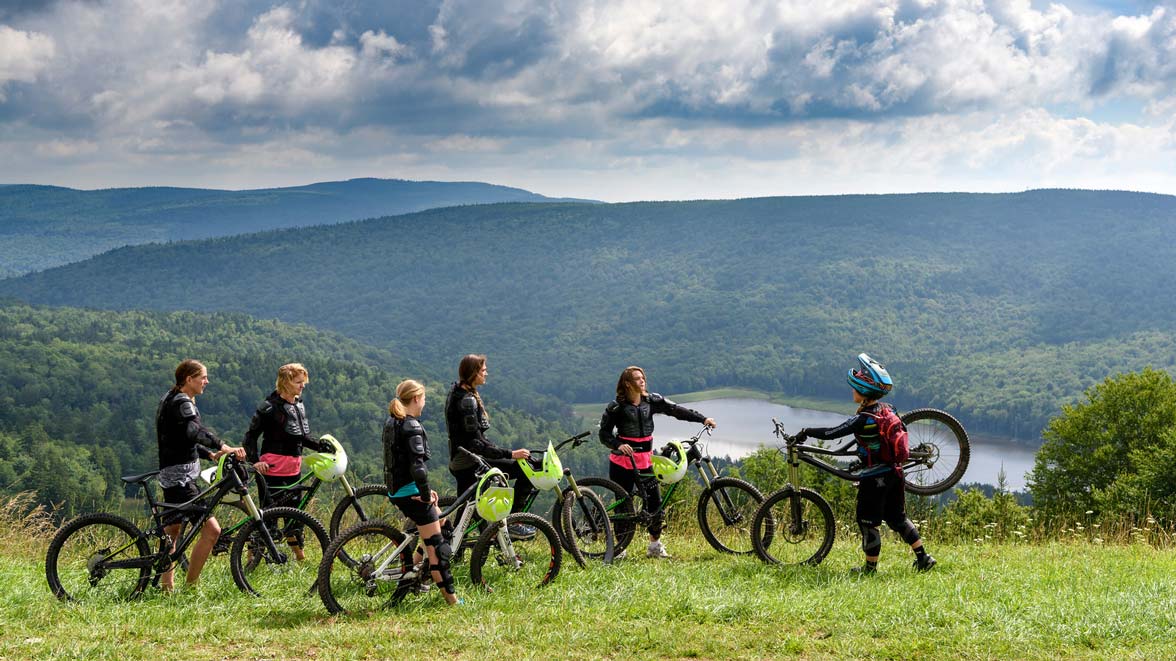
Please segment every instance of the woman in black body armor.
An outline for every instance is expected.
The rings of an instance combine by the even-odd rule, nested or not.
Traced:
[[[155,418],[160,469],[159,482],[163,490],[163,502],[179,504],[193,500],[200,492],[196,482],[200,467],[199,460],[201,456],[214,460],[227,453],[235,453],[240,459],[244,459],[244,449],[228,446],[203,425],[200,414],[195,404],[195,397],[202,394],[209,381],[206,367],[198,361],[189,359],[180,363],[175,370],[175,384],[159,402]],[[220,526],[215,517],[209,517],[203,527],[198,541],[192,548],[186,580],[188,585],[196,585],[203,567],[221,532]],[[180,515],[170,521],[166,521],[165,532],[174,544],[187,520],[186,516]],[[174,587],[174,572],[171,568],[160,576],[160,587],[169,593]]]
[[[714,420],[696,411],[680,406],[656,393],[646,392],[646,378],[642,367],[629,366],[620,374],[616,389],[616,399],[607,405],[600,422],[599,435],[601,442],[612,450],[609,456],[609,478],[627,491],[632,491],[639,472],[648,473],[652,472],[653,414],[664,414],[682,420],[702,423],[709,427],[715,427]],[[647,549],[647,557],[666,558],[670,557],[660,539],[662,523],[660,514],[648,528],[651,540]],[[660,488],[655,479],[649,479],[644,508],[652,513],[660,507]]]
[[[388,404],[389,418],[385,423],[382,438],[384,453],[385,477],[393,503],[417,526],[419,537],[424,543],[432,571],[431,575],[449,605],[460,603],[455,594],[450,564],[453,551],[443,537],[437,493],[429,487],[427,464],[430,454],[426,432],[418,419],[425,404],[425,387],[415,380],[405,380],[398,385],[395,398]]]
[[[463,447],[501,470],[515,482],[512,512],[520,512],[528,497],[535,489],[518,464],[517,459],[529,458],[530,454],[527,449],[511,450],[499,447],[486,438],[485,433],[489,428],[489,418],[477,388],[485,383],[487,375],[486,359],[485,355],[465,355],[459,364],[459,380],[453,384],[446,401],[445,416],[449,440],[450,459],[449,468],[456,480],[458,496],[476,482],[476,463],[457,449]],[[514,538],[527,538],[537,533],[530,525],[512,525],[509,530]]]
[[[269,487],[287,486],[296,483],[301,476],[302,448],[307,447],[320,452],[333,452],[333,445],[315,440],[311,435],[309,422],[301,395],[308,382],[308,372],[300,363],[290,363],[279,368],[274,391],[257,407],[243,442],[247,457],[259,474],[263,475],[261,494],[263,507],[270,507],[273,503]],[[258,446],[259,436],[262,440],[260,450]]]

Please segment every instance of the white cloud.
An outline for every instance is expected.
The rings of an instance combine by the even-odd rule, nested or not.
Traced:
[[[5,25],[0,25],[0,102],[4,102],[3,85],[11,80],[30,83],[35,81],[39,73],[48,67],[56,52],[54,40],[46,34],[17,30]]]

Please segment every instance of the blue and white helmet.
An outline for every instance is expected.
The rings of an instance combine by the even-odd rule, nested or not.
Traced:
[[[862,368],[848,370],[847,381],[852,388],[863,396],[873,400],[881,399],[893,389],[893,383],[888,373],[884,367],[865,353],[860,353],[857,358]]]

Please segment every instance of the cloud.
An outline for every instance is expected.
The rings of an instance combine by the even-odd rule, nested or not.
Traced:
[[[949,171],[984,180],[986,168],[1009,167],[1037,182],[1049,172],[1092,179],[1098,157],[1117,163],[1125,149],[1141,149],[1157,162],[1170,157],[1176,71],[1176,11],[1160,4],[1124,16],[1074,3],[1032,3],[1028,0],[849,0],[825,5],[794,0],[624,0],[397,0],[361,2],[246,0],[109,0],[103,1],[25,2],[0,30],[0,140],[30,145],[59,171],[70,158],[89,163],[104,156],[133,165],[166,161],[165,167],[145,171],[178,177],[209,163],[256,177],[256,167],[284,170],[283,159],[312,171],[364,173],[361,166],[456,171],[463,163],[491,174],[548,168],[571,177],[626,166],[649,172],[704,172],[698,182],[714,181],[716,164],[733,163],[748,173],[778,171],[851,173],[854,160],[908,164],[916,172]],[[1093,117],[1105,106],[1139,107],[1136,117],[1099,122]],[[0,167],[0,180],[27,173]],[[935,183],[929,174],[910,179],[919,185]],[[843,163],[831,149],[853,154]]]
[[[12,81],[30,83],[35,81],[39,73],[49,66],[55,54],[54,40],[48,35],[17,30],[5,25],[0,25],[0,103],[6,99],[3,93],[5,83]]]

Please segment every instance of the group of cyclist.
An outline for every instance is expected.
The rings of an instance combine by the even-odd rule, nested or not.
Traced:
[[[313,438],[301,393],[310,379],[306,368],[296,362],[280,367],[274,391],[257,407],[241,447],[229,446],[204,426],[194,400],[208,384],[207,368],[197,360],[184,360],[175,370],[175,385],[160,401],[156,416],[161,484],[166,502],[188,502],[198,496],[199,457],[215,460],[228,452],[249,461],[262,476],[262,507],[270,506],[269,486],[288,485],[298,480],[303,447],[326,452],[332,448]],[[432,578],[448,604],[457,604],[450,564],[452,552],[442,532],[450,523],[441,520],[437,492],[429,486],[427,463],[431,456],[426,432],[419,419],[426,401],[426,388],[411,378],[398,384],[383,430],[384,476],[392,502],[417,526],[429,560]],[[515,479],[512,511],[520,511],[535,489],[517,462],[530,456],[529,450],[503,448],[486,438],[491,421],[478,389],[487,380],[486,356],[471,354],[462,358],[444,406],[449,446],[449,467],[460,493],[476,482],[477,460],[461,451],[465,449]],[[609,450],[609,478],[627,490],[652,469],[654,414],[661,414],[715,428],[715,420],[647,390],[645,370],[634,365],[624,369],[617,382],[615,399],[607,404],[600,420],[599,439]],[[874,573],[882,541],[878,527],[885,520],[916,552],[915,567],[921,571],[932,568],[936,561],[924,549],[917,530],[906,516],[901,468],[882,465],[863,478],[858,493],[857,516],[867,563],[856,571]],[[883,367],[866,357],[859,369],[850,370],[847,379],[859,408],[856,414],[837,427],[801,429],[800,437],[831,439],[853,434],[864,452],[878,441],[877,417],[886,405],[879,402],[894,385]],[[647,480],[645,506],[651,516],[647,557],[670,558],[661,537],[662,525],[656,480]],[[191,554],[186,583],[195,584],[221,530],[215,518],[208,519]],[[531,526],[513,525],[508,534],[521,540],[537,534]],[[186,519],[179,515],[164,529],[174,543]],[[169,592],[175,586],[171,570],[161,577],[161,586]]]

